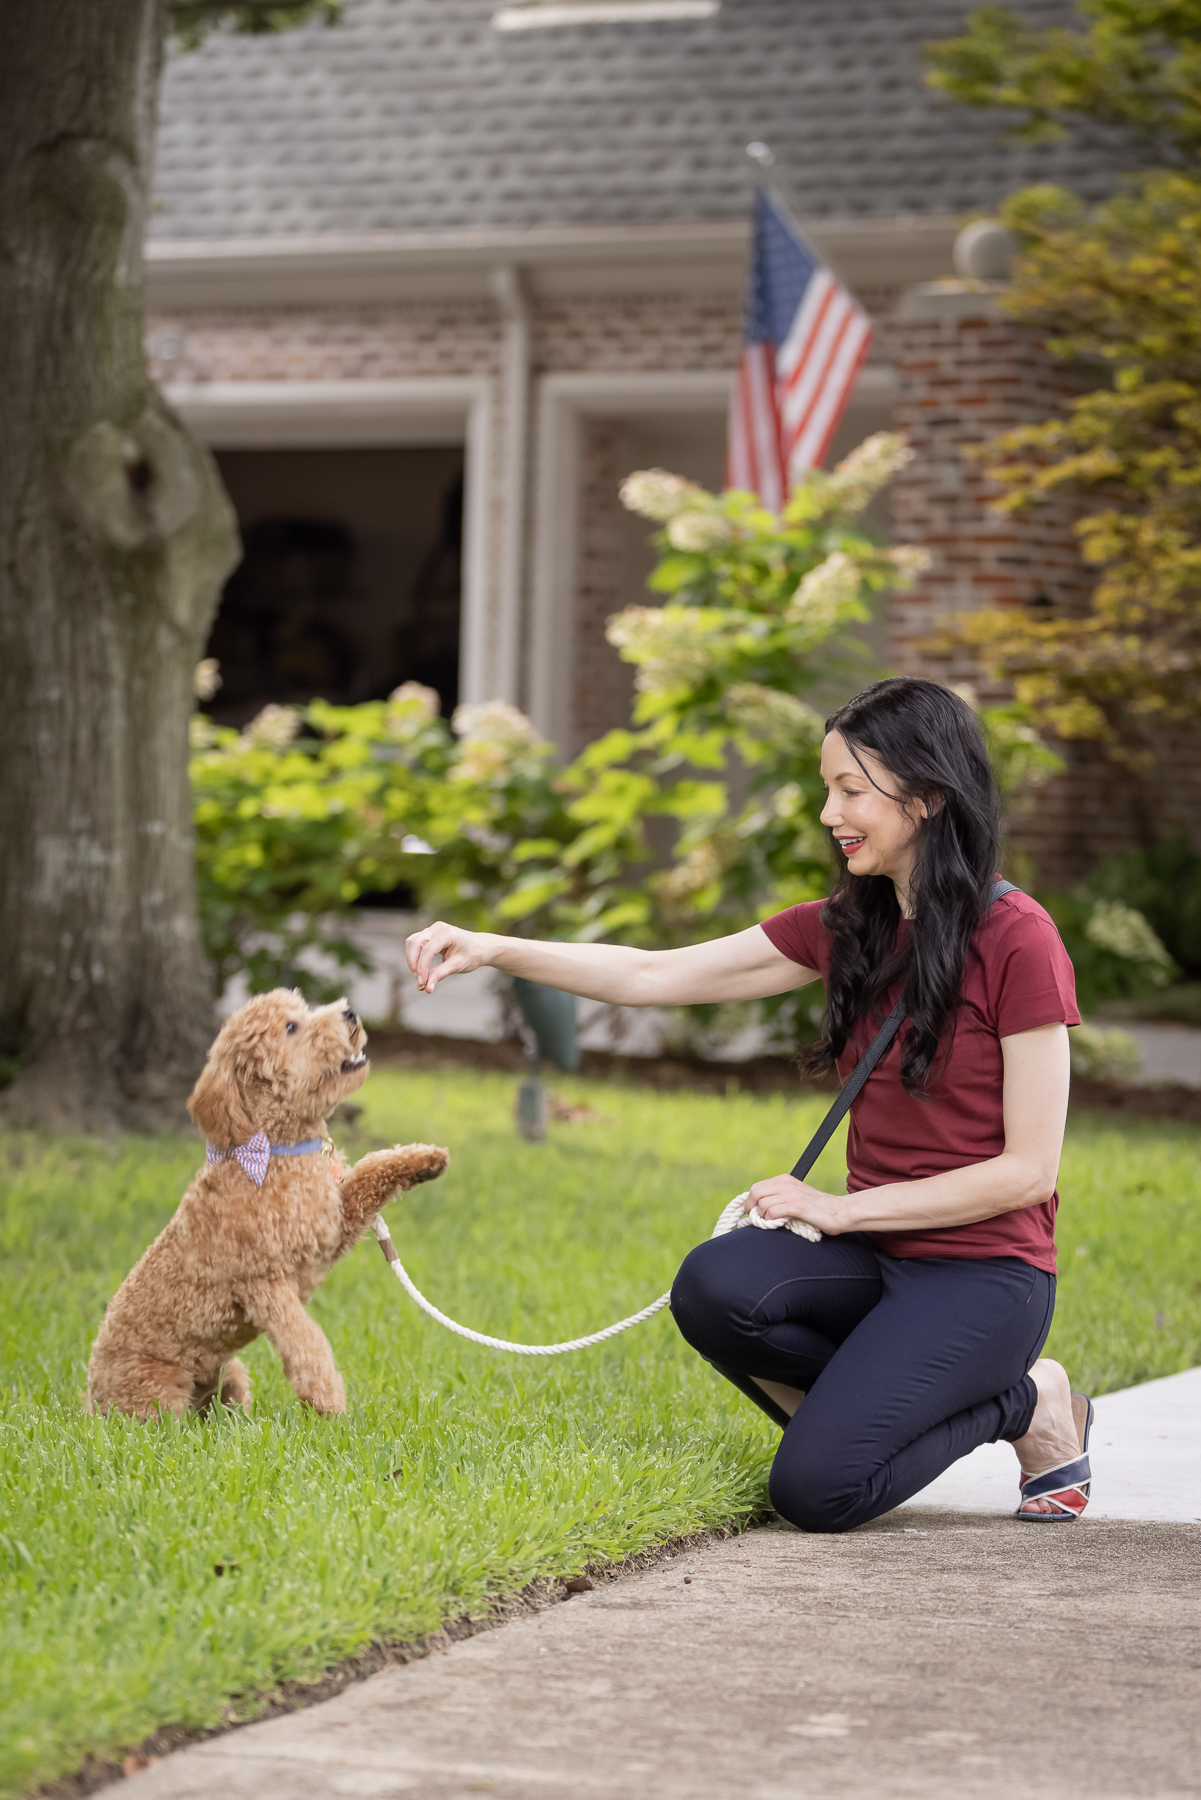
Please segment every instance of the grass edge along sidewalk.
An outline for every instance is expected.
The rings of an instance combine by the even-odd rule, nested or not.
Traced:
[[[340,1264],[313,1304],[348,1379],[351,1409],[343,1420],[316,1420],[294,1402],[268,1346],[251,1346],[256,1412],[147,1427],[82,1418],[78,1406],[88,1345],[106,1298],[173,1208],[198,1159],[195,1139],[47,1142],[15,1137],[0,1141],[4,1201],[3,1626],[0,1793],[11,1796],[170,1724],[201,1731],[256,1712],[272,1689],[307,1680],[378,1641],[413,1642],[541,1581],[552,1582],[706,1528],[736,1526],[762,1510],[774,1434],[687,1351],[663,1317],[600,1350],[531,1366],[453,1340],[407,1304],[370,1243]],[[448,1143],[455,1158],[448,1176],[391,1207],[392,1230],[417,1281],[450,1315],[494,1333],[545,1342],[604,1324],[661,1292],[684,1249],[709,1231],[720,1206],[755,1174],[788,1165],[823,1107],[820,1098],[666,1095],[581,1081],[563,1087],[600,1117],[554,1128],[545,1146],[525,1146],[512,1132],[512,1080],[487,1074],[380,1071],[366,1087],[360,1146],[412,1137]],[[1063,1279],[1053,1348],[1095,1392],[1184,1368],[1201,1354],[1201,1188],[1195,1128],[1113,1124],[1074,1121],[1064,1161]],[[842,1163],[832,1149],[817,1178],[838,1187]]]

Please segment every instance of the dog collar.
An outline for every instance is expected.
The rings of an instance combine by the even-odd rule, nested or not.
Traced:
[[[237,1161],[247,1176],[259,1187],[264,1183],[270,1157],[315,1154],[325,1147],[327,1140],[317,1137],[292,1145],[271,1144],[266,1134],[260,1131],[255,1133],[246,1143],[228,1150],[221,1150],[210,1144],[206,1144],[206,1163],[211,1164],[232,1158]]]

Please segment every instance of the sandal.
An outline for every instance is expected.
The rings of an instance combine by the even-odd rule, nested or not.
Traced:
[[[1020,1485],[1022,1507],[1031,1500],[1043,1500],[1050,1503],[1052,1510],[1045,1512],[1026,1512],[1019,1508],[1015,1516],[1025,1522],[1061,1522],[1078,1519],[1088,1505],[1091,1489],[1091,1468],[1087,1452],[1094,1414],[1092,1402],[1087,1395],[1072,1394],[1073,1401],[1084,1401],[1085,1411],[1080,1457],[1039,1473],[1021,1477]]]

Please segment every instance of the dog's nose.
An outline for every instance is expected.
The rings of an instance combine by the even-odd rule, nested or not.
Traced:
[[[357,1014],[351,1009],[347,1008],[344,1012],[343,1016],[346,1022],[353,1027],[358,1023]]]

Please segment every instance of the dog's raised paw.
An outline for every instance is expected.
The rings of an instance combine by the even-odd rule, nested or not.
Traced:
[[[444,1172],[450,1161],[449,1153],[442,1147],[421,1145],[395,1146],[398,1151],[412,1158],[410,1179],[414,1185],[436,1179]]]

